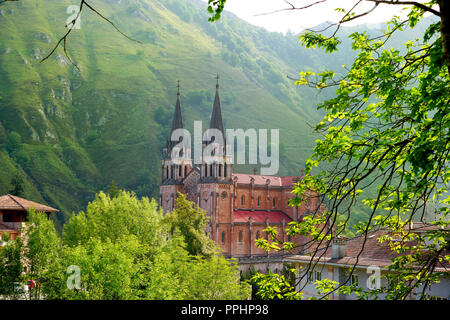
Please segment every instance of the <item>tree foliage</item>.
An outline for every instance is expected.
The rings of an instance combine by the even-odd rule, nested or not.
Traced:
[[[9,239],[9,233],[4,233],[0,242],[2,241],[6,243],[0,250],[0,296],[8,296],[13,298],[17,298],[20,293],[18,284],[21,284],[22,278],[23,264],[21,260],[21,252],[23,244],[22,240],[18,238],[14,240]]]
[[[186,249],[191,255],[210,256],[214,254],[216,249],[214,243],[205,232],[208,223],[208,219],[204,211],[199,207],[191,202],[186,200],[186,195],[184,194],[178,193],[177,198],[176,207],[174,211],[166,216],[166,220],[170,227],[170,231],[172,234],[176,232],[180,233],[184,237],[186,244]]]
[[[22,174],[20,172],[16,172],[16,173],[11,180],[11,188],[9,192],[12,195],[20,197],[23,197],[25,190],[24,182],[24,178]]]
[[[30,218],[23,232],[24,246],[19,246],[20,242],[8,242],[7,246],[0,251],[0,258],[3,263],[0,269],[0,292],[8,297],[17,298],[17,294],[13,289],[13,282],[33,280],[35,284],[29,292],[29,299],[123,300],[130,299],[246,299],[250,295],[249,284],[239,282],[239,271],[235,261],[226,259],[219,254],[215,254],[218,250],[204,234],[204,220],[198,217],[206,215],[183,197],[179,199],[176,213],[170,218],[164,218],[155,201],[150,201],[146,198],[138,199],[134,193],[120,191],[114,198],[101,191],[88,206],[86,211],[72,216],[64,227],[62,239],[57,234],[52,221],[48,219],[41,213],[30,212]],[[188,218],[193,213],[193,218],[182,223],[178,220],[182,217]],[[21,277],[22,270],[21,261],[25,264],[25,276]]]
[[[449,8],[445,1],[414,2],[369,0],[374,6],[366,12],[358,12],[359,0],[350,10],[336,8],[342,15],[342,20],[319,31],[306,30],[299,38],[302,45],[308,48],[319,48],[329,53],[339,50],[339,27],[346,22],[360,18],[374,11],[380,4],[411,5],[407,19],[403,21],[396,16],[391,19],[382,33],[374,36],[367,32],[354,32],[350,37],[356,57],[350,67],[343,65],[343,70],[303,71],[295,84],[319,89],[335,88],[335,96],[318,105],[325,113],[325,118],[315,126],[315,131],[323,136],[316,143],[313,153],[307,161],[304,178],[295,187],[293,192],[295,196],[290,205],[300,205],[312,189],[327,198],[327,212],[317,212],[301,222],[291,222],[287,231],[290,236],[305,235],[311,238],[302,250],[312,253],[310,268],[320,246],[329,246],[336,237],[346,231],[348,222],[356,205],[361,203],[370,209],[369,217],[355,226],[355,233],[363,237],[362,253],[369,232],[382,227],[397,235],[380,238],[379,242],[388,242],[396,256],[392,261],[389,285],[375,292],[358,292],[361,299],[384,293],[388,299],[405,299],[414,288],[423,288],[437,281],[436,264],[450,260],[445,248],[448,244],[449,204],[450,198],[447,193],[449,184],[450,114]],[[415,28],[426,11],[440,18],[431,24],[423,34],[405,43],[402,49],[389,47],[389,39],[406,28]],[[260,277],[261,293],[272,297],[274,292],[290,299],[292,288],[280,290],[286,284],[281,277]],[[318,293],[325,298],[333,291],[350,294],[356,288],[343,284],[336,284],[327,279],[317,282]],[[294,249],[293,244],[276,241],[276,231],[268,229],[272,242],[258,240],[257,245],[268,250],[277,248]],[[408,228],[411,221],[422,221],[438,227],[420,237]],[[208,1],[215,6],[216,15],[211,17],[213,21],[220,17],[225,1]],[[282,10],[304,9],[325,1],[317,1],[300,9],[288,2],[291,7]],[[368,192],[372,186],[377,186],[375,194]],[[419,298],[427,298],[423,290]]]

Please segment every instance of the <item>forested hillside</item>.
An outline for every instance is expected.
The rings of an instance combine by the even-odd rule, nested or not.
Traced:
[[[181,98],[185,126],[191,130],[194,120],[203,120],[206,128],[211,113],[216,74],[220,75],[222,109],[225,128],[280,128],[281,176],[298,174],[315,144],[310,125],[322,118],[313,106],[324,97],[311,89],[299,89],[288,76],[295,78],[300,70],[332,68],[336,69],[351,61],[351,54],[340,51],[339,55],[327,56],[320,51],[303,49],[298,43],[298,35],[271,33],[243,21],[228,13],[217,23],[209,23],[205,3],[198,1],[162,0],[96,0],[91,3],[126,34],[142,43],[129,40],[94,13],[83,9],[81,17],[81,29],[73,31],[67,41],[68,53],[79,69],[73,66],[60,47],[46,62],[41,62],[66,31],[67,8],[79,1],[34,0],[0,3],[0,195],[9,191],[12,177],[19,171],[25,179],[25,197],[60,209],[59,222],[63,222],[65,216],[84,207],[99,189],[106,189],[113,179],[120,188],[132,189],[140,196],[156,197],[159,191],[161,150],[168,133],[176,96],[176,81],[181,79]],[[235,170],[252,172],[252,166],[235,166]],[[351,27],[342,32],[353,32]]]

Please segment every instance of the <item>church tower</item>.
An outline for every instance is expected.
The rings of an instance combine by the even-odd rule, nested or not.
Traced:
[[[219,75],[217,78],[215,97],[209,127],[210,133],[203,142],[203,154],[201,168],[201,182],[226,182],[230,183],[232,178],[232,164],[231,157],[226,156],[226,149],[227,142],[223,125],[220,100],[219,95]],[[205,157],[205,149],[209,150],[208,151]]]
[[[207,231],[212,239],[218,242],[219,229],[221,225],[231,224],[233,198],[232,166],[231,158],[226,155],[226,142],[225,132],[222,119],[221,107],[219,95],[219,77],[217,76],[216,90],[209,128],[209,134],[204,134],[202,163],[200,167],[200,178],[198,186],[199,198],[199,206],[205,210],[210,220],[209,226]]]
[[[160,188],[160,205],[164,210],[164,212],[171,211],[175,208],[175,203],[177,192],[184,192],[183,180],[189,173],[192,169],[192,160],[190,156],[191,153],[189,141],[185,140],[183,136],[183,126],[180,97],[180,85],[178,80],[177,91],[177,97],[170,135],[167,139],[165,147],[163,150],[162,171],[162,182]]]

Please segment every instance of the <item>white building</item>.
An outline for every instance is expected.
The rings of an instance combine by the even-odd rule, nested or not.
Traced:
[[[365,244],[363,235],[350,239],[341,239],[333,243],[331,247],[324,247],[318,250],[313,259],[310,254],[286,256],[284,262],[294,263],[298,269],[296,290],[304,292],[304,298],[322,296],[316,291],[315,280],[329,279],[341,284],[349,285],[356,283],[358,287],[366,291],[386,284],[385,276],[388,271],[387,267],[391,264],[391,260],[394,256],[391,250],[386,242],[380,243],[377,239],[387,232],[380,230],[368,234]],[[436,264],[435,272],[441,272],[445,274],[439,277],[440,283],[434,283],[426,289],[426,294],[433,299],[450,299],[450,264]],[[416,233],[427,232],[437,227],[416,222],[411,230]],[[339,294],[335,291],[328,298],[338,300],[350,300],[357,299],[356,295]],[[419,299],[423,288],[416,288],[408,297],[408,299]],[[383,299],[385,295],[379,295],[378,299]],[[448,256],[448,249],[444,254]],[[350,274],[351,268],[355,269]]]

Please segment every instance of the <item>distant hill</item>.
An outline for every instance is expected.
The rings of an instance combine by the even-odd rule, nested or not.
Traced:
[[[44,63],[39,62],[53,47],[66,30],[64,26],[68,17],[65,9],[79,1],[55,1],[38,0],[2,3],[0,10],[0,194],[7,193],[12,176],[19,170],[25,176],[27,197],[38,202],[44,202],[63,211],[58,221],[63,224],[64,216],[85,207],[99,189],[106,190],[113,179],[119,187],[133,190],[140,196],[158,197],[159,190],[161,150],[168,133],[176,96],[176,80],[181,79],[182,105],[185,126],[191,130],[194,120],[204,120],[204,128],[209,124],[216,74],[220,74],[221,98],[224,123],[227,128],[280,128],[281,175],[298,175],[313,147],[315,138],[310,126],[321,118],[314,105],[332,92],[318,95],[314,90],[297,88],[287,76],[296,77],[300,70],[338,69],[344,63],[351,63],[352,52],[344,42],[341,54],[327,55],[320,51],[303,49],[298,43],[298,35],[273,33],[251,25],[228,13],[217,23],[209,23],[205,4],[199,1],[169,0],[94,0],[93,5],[127,34],[143,43],[129,41],[106,22],[86,9],[81,16],[81,29],[73,31],[68,40],[68,52],[81,71],[71,65],[60,48]],[[235,170],[252,172],[253,166],[235,166]],[[18,133],[21,143],[13,144]],[[343,33],[353,32],[351,27]]]

